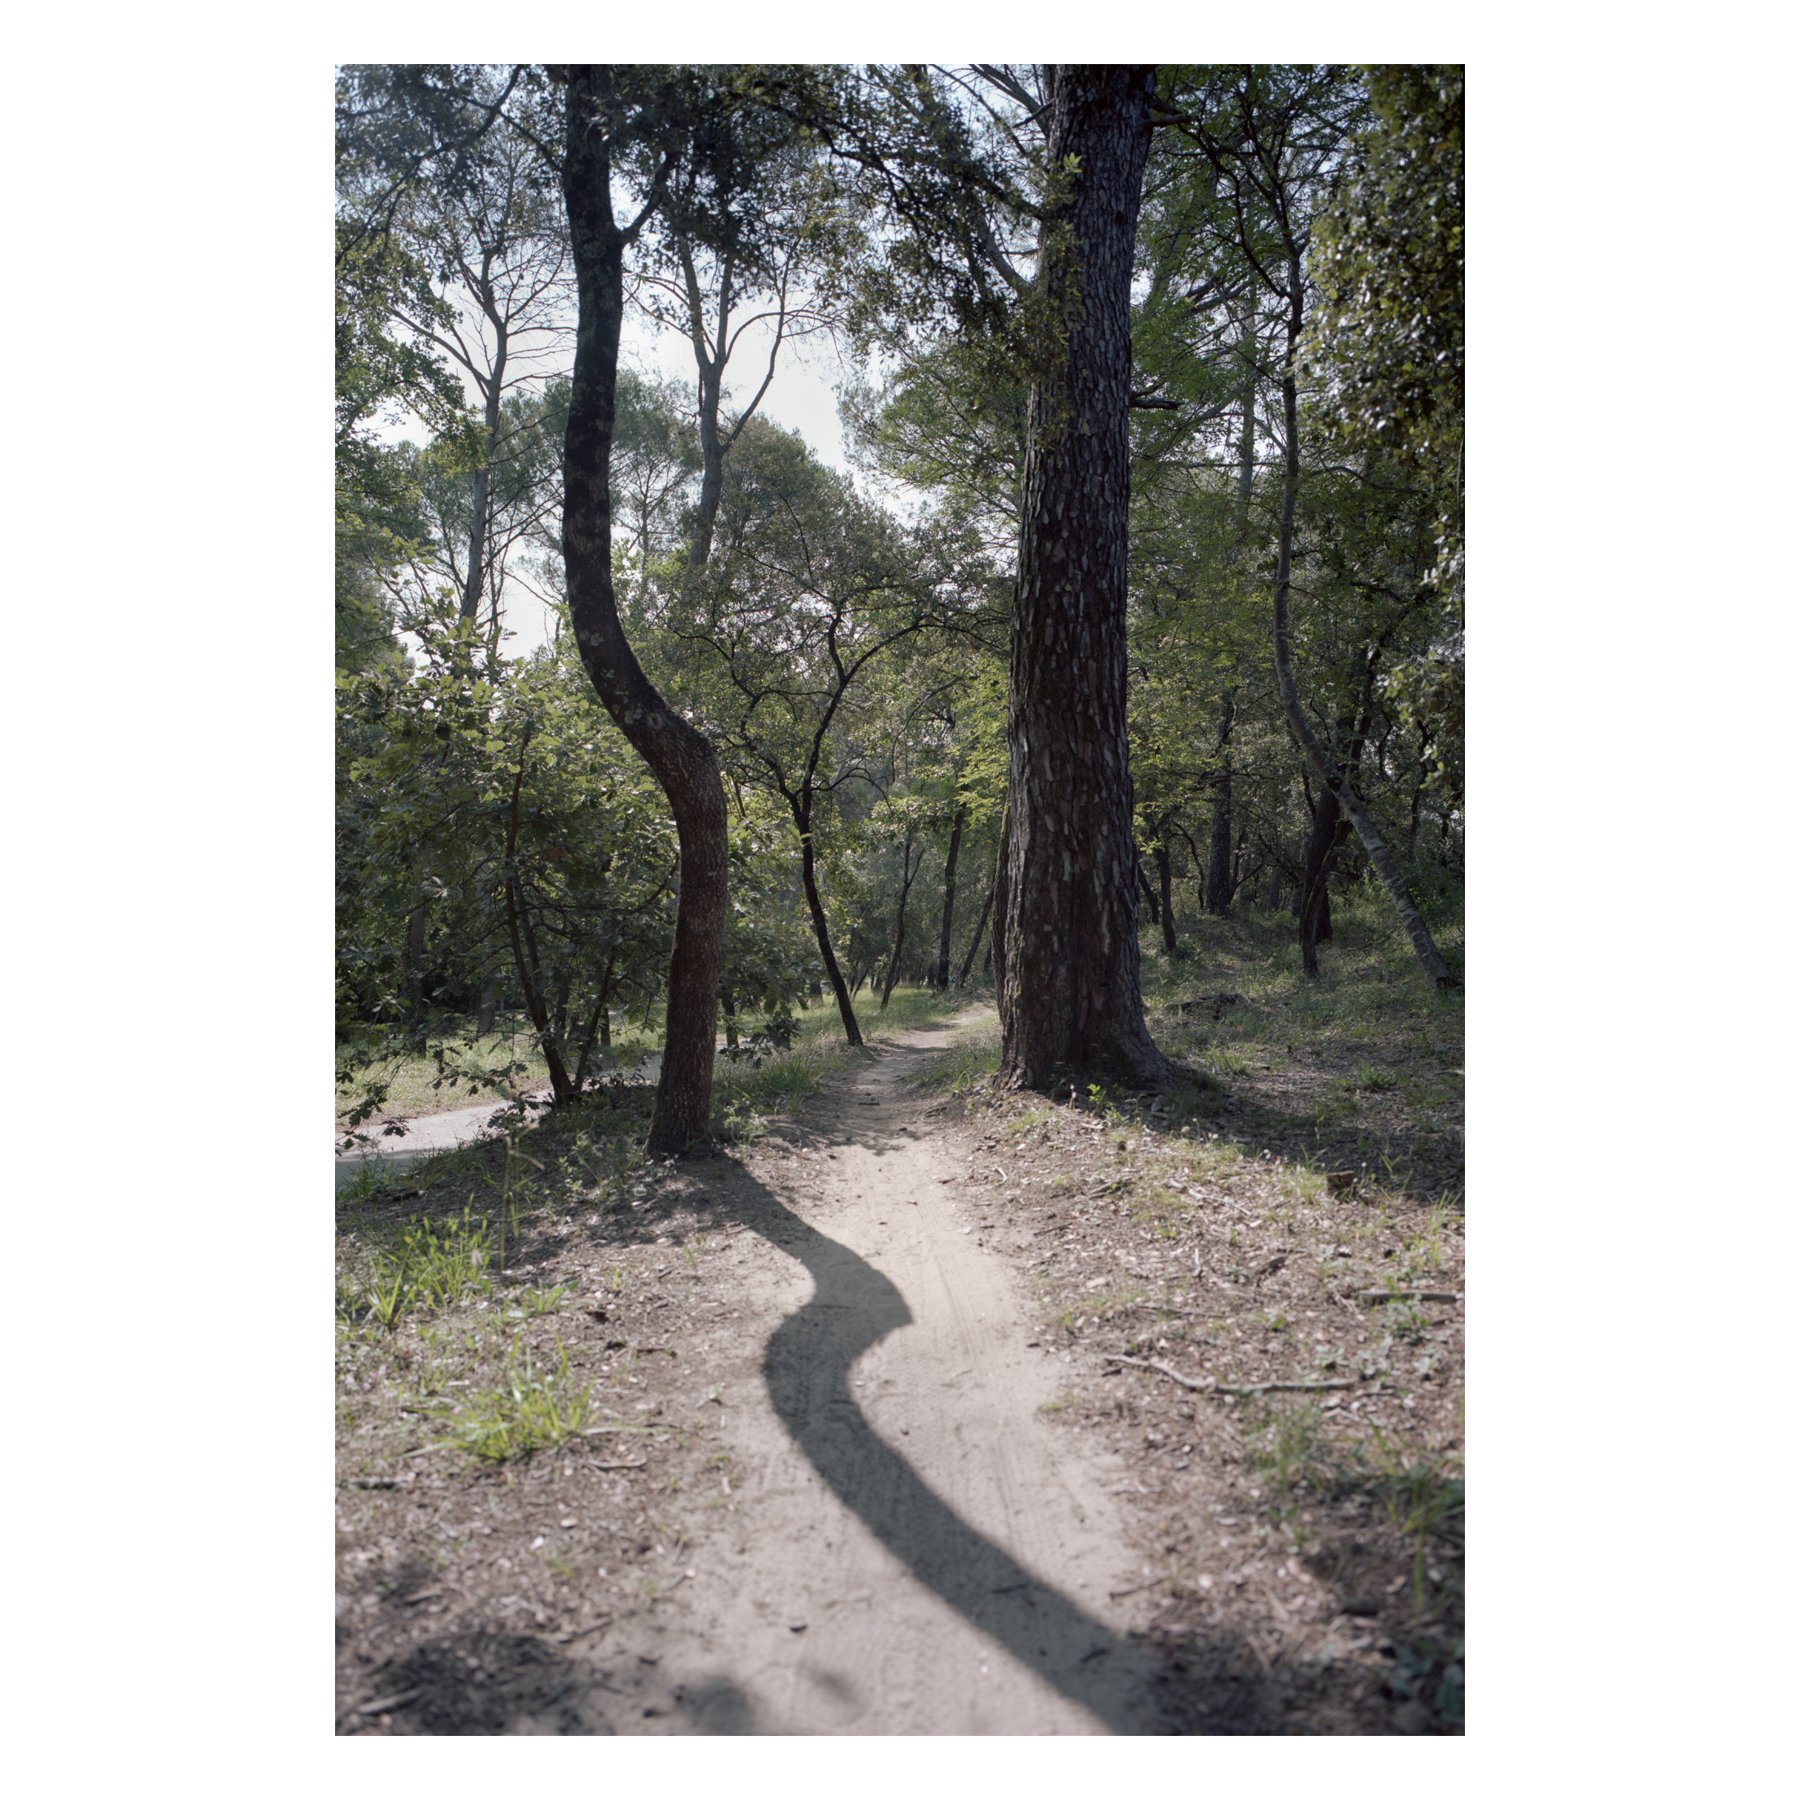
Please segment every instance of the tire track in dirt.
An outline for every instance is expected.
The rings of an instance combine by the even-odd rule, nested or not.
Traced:
[[[745,1480],[736,1530],[715,1531],[693,1557],[694,1579],[668,1617],[658,1671],[680,1697],[657,1729],[713,1732],[1034,1734],[1171,1731],[1156,1691],[1161,1659],[1128,1638],[1107,1591],[1135,1585],[1123,1529],[1100,1476],[1038,1416],[1056,1386],[1049,1359],[1026,1348],[1030,1323],[1009,1266],[974,1241],[950,1196],[956,1170],[920,1123],[923,1107],[907,1079],[930,1054],[931,1035],[917,1032],[873,1057],[809,1122],[817,1155],[750,1158],[768,1184],[743,1165],[707,1183],[721,1217],[748,1225],[782,1253],[757,1297],[785,1315],[762,1347],[760,1393],[735,1395],[728,1415],[732,1457]]]

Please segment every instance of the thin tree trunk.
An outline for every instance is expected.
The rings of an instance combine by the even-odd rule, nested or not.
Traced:
[[[1233,696],[1227,695],[1222,702],[1218,741],[1222,765],[1214,780],[1204,904],[1208,914],[1222,915],[1229,911],[1233,889],[1231,862],[1232,816],[1232,771],[1230,757],[1230,743],[1235,713]]]
[[[956,985],[960,989],[967,985],[972,971],[976,953],[981,944],[995,896],[995,886],[991,883],[967,953],[961,965]]]
[[[1143,868],[1141,856],[1134,850],[1134,870],[1137,886],[1153,924],[1161,924],[1161,913],[1157,893],[1151,884]]]
[[[609,999],[616,960],[616,950],[608,953],[596,1004],[588,1022],[579,1054],[574,1084],[578,1092],[584,1087],[592,1051],[597,1039],[604,1045],[610,1043]]]
[[[508,325],[495,304],[490,278],[491,253],[484,252],[476,298],[494,333],[495,351],[485,383],[482,458],[471,479],[471,517],[468,545],[468,560],[460,602],[460,616],[471,623],[477,619],[487,574],[487,545],[493,461],[498,451],[501,403],[509,342]]]
[[[551,1077],[553,1105],[564,1105],[574,1098],[574,1088],[562,1059],[557,1034],[542,991],[541,965],[516,866],[521,792],[532,729],[528,725],[521,739],[518,764],[511,797],[505,853],[504,887],[507,925],[515,969]]]
[[[810,824],[810,806],[790,795],[789,802],[800,840],[803,887],[821,958],[838,1007],[848,1044],[861,1047],[863,1040],[846,984],[831,943],[826,915],[817,883],[813,839]]]
[[[737,1024],[737,1016],[734,993],[728,988],[721,991],[721,1007],[723,1015],[726,1047],[731,1050],[737,1049],[739,1044]]]
[[[1345,829],[1335,790],[1326,787],[1315,807],[1296,907],[1304,973],[1318,975],[1317,945],[1332,937],[1326,881]]]
[[[921,845],[919,865],[912,864],[910,837],[903,846],[903,876],[898,902],[894,944],[880,999],[880,1011],[886,1011],[896,979],[906,936],[908,898],[918,867],[922,866],[924,851]]]
[[[408,914],[404,958],[406,973],[409,1020],[412,1030],[423,1037],[426,1011],[425,970],[426,922],[426,903],[422,898],[415,901]]]
[[[966,812],[964,805],[959,802],[954,813],[953,826],[946,860],[944,881],[945,891],[938,960],[933,984],[941,991],[948,989],[951,952],[951,939],[956,893],[956,875],[959,852]]]
[[[1153,856],[1158,874],[1159,917],[1165,951],[1172,956],[1177,948],[1173,899],[1172,869],[1170,856],[1166,843],[1158,840],[1153,849]]]
[[[992,886],[993,920],[989,948],[983,963],[984,975],[991,970],[994,977],[997,999],[1004,990],[1005,978],[1005,928],[1008,909],[1007,885],[1011,854],[1010,846],[1012,807],[1009,797],[1003,808],[994,879]]]
[[[1275,598],[1274,644],[1277,676],[1283,710],[1292,731],[1315,770],[1335,791],[1408,934],[1420,964],[1437,987],[1444,989],[1458,985],[1408,894],[1401,875],[1365,807],[1323,749],[1300,704],[1291,665],[1289,645],[1289,598],[1300,467],[1296,375],[1303,325],[1303,278],[1298,250],[1289,247],[1287,357],[1281,381],[1286,442]]]
[[[615,412],[625,234],[612,213],[610,150],[601,118],[610,97],[611,72],[604,66],[576,65],[568,73],[563,183],[580,304],[564,458],[563,549],[571,617],[583,661],[602,703],[662,786],[677,825],[680,876],[662,1069],[647,1147],[654,1154],[678,1152],[707,1130],[714,1063],[719,979],[726,908],[727,812],[717,759],[708,741],[667,704],[643,673],[620,626],[611,574],[610,452]]]

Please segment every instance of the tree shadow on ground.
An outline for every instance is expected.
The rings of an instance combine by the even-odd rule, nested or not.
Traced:
[[[879,1340],[913,1321],[904,1297],[888,1278],[852,1251],[806,1222],[745,1171],[733,1165],[710,1188],[719,1215],[747,1226],[802,1264],[815,1282],[812,1298],[778,1327],[764,1351],[763,1372],[770,1401],[792,1440],[840,1500],[914,1576],[1002,1649],[1115,1733],[1237,1732],[1269,1729],[1269,1697],[1245,1690],[1256,1664],[1229,1645],[1230,1676],[1186,1681],[1153,1644],[1118,1634],[957,1514],[871,1426],[850,1391],[851,1368]],[[859,1139],[870,1150],[882,1147],[874,1132]]]

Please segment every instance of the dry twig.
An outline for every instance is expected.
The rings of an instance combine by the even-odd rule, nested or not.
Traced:
[[[1305,1381],[1292,1382],[1282,1381],[1237,1385],[1222,1384],[1216,1381],[1197,1381],[1158,1361],[1119,1355],[1105,1355],[1103,1361],[1145,1368],[1164,1375],[1184,1388],[1197,1393],[1244,1396],[1273,1392],[1309,1392],[1353,1389],[1357,1384],[1350,1380]]]

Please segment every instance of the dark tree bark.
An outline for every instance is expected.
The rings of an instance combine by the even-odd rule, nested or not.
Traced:
[[[664,789],[676,824],[681,870],[662,1068],[647,1148],[656,1155],[678,1152],[707,1130],[714,1063],[719,978],[726,904],[727,814],[717,759],[708,741],[668,706],[642,671],[620,625],[612,580],[610,454],[615,412],[624,250],[648,216],[656,196],[635,222],[621,230],[612,211],[610,140],[605,132],[612,73],[604,66],[576,65],[568,70],[562,187],[569,219],[579,301],[576,347],[564,457],[563,548],[571,616],[582,660],[604,706]]]
[[[1223,915],[1229,911],[1234,887],[1231,848],[1232,820],[1231,771],[1228,763],[1220,772],[1214,790],[1209,842],[1208,868],[1205,887],[1206,909],[1210,914]]]
[[[608,955],[594,1008],[590,1016],[580,1051],[575,1077],[577,1092],[584,1087],[591,1055],[595,1045],[610,1046],[609,1004],[616,961],[616,951],[610,951]]]
[[[1373,821],[1348,780],[1343,778],[1313,731],[1298,698],[1289,649],[1289,601],[1300,470],[1296,374],[1303,331],[1304,282],[1299,249],[1290,237],[1287,264],[1287,358],[1282,377],[1283,420],[1286,437],[1274,612],[1274,645],[1278,684],[1284,716],[1308,761],[1335,793],[1409,935],[1420,964],[1437,987],[1447,989],[1458,985],[1437,947]]]
[[[406,975],[410,1027],[422,1038],[425,1030],[426,996],[425,955],[426,947],[426,903],[422,898],[415,901],[408,913],[404,955]]]
[[[1326,788],[1316,804],[1296,906],[1304,973],[1315,976],[1319,971],[1317,946],[1332,936],[1327,880],[1348,829],[1342,815],[1336,791]]]
[[[1173,955],[1177,948],[1173,899],[1172,864],[1166,843],[1159,840],[1154,846],[1153,857],[1158,873],[1158,917],[1161,927],[1165,951]]]
[[[1333,939],[1328,883],[1352,834],[1341,804],[1342,779],[1326,783],[1313,807],[1314,824],[1309,836],[1295,908],[1299,923],[1304,973],[1318,974],[1317,946]],[[1361,762],[1371,721],[1371,714],[1365,709],[1360,719],[1339,718],[1338,741],[1348,739],[1349,748],[1342,765],[1346,776],[1353,775]],[[1373,693],[1376,663],[1372,657],[1367,664],[1362,704],[1366,709]],[[1310,782],[1306,790],[1311,801]]]
[[[551,1078],[553,1105],[565,1105],[575,1097],[575,1088],[561,1056],[561,1022],[552,1018],[544,994],[542,968],[537,940],[517,870],[517,845],[520,821],[520,801],[531,731],[528,726],[522,738],[509,811],[505,856],[504,889],[507,926],[516,974]]]
[[[811,818],[812,789],[810,783],[798,793],[790,792],[786,795],[800,841],[803,887],[822,962],[839,1010],[847,1041],[851,1046],[860,1047],[864,1042],[852,1004],[853,987],[861,985],[861,976],[852,987],[847,987],[831,942],[827,918],[818,886]]]
[[[460,601],[460,617],[472,623],[477,620],[488,573],[487,564],[492,471],[499,444],[500,414],[509,344],[508,323],[496,304],[490,273],[495,251],[484,247],[474,296],[495,335],[495,350],[488,377],[482,384],[484,403],[482,458],[472,477],[468,559]]]
[[[993,973],[997,1001],[1005,988],[1005,929],[1008,910],[1008,875],[1011,853],[1012,806],[1009,798],[1003,809],[993,888],[993,920],[989,945],[983,964],[983,974]]]
[[[1067,65],[1050,71],[1046,162],[1062,189],[1044,217],[1035,296],[1057,328],[1031,381],[1009,702],[1009,793],[1012,816],[1003,933],[1002,1076],[1014,1086],[1047,1091],[1068,1075],[1103,1075],[1160,1087],[1170,1072],[1146,1029],[1141,998],[1126,713],[1125,610],[1129,492],[1130,290],[1154,71],[1141,65]]]
[[[995,887],[991,883],[975,931],[958,974],[957,985],[959,989],[966,986],[970,978],[976,954],[981,945],[995,897]]]
[[[923,861],[924,847],[920,847],[919,861],[915,864],[912,858],[912,844],[909,836],[903,847],[903,871],[897,909],[895,937],[891,956],[880,998],[880,1010],[885,1011],[895,984],[906,937],[908,900],[911,886]]]
[[[951,938],[956,892],[956,872],[966,809],[960,802],[956,807],[946,860],[944,881],[945,891],[938,960],[933,984],[941,991],[948,989],[951,952]]]
[[[1134,848],[1133,861],[1137,886],[1153,924],[1161,924],[1161,912],[1157,894],[1143,868],[1141,856]]]
[[[1227,695],[1222,704],[1218,746],[1223,761],[1214,782],[1204,902],[1208,914],[1223,915],[1229,911],[1234,889],[1231,855],[1232,825],[1232,773],[1229,748],[1235,710],[1232,697]]]

